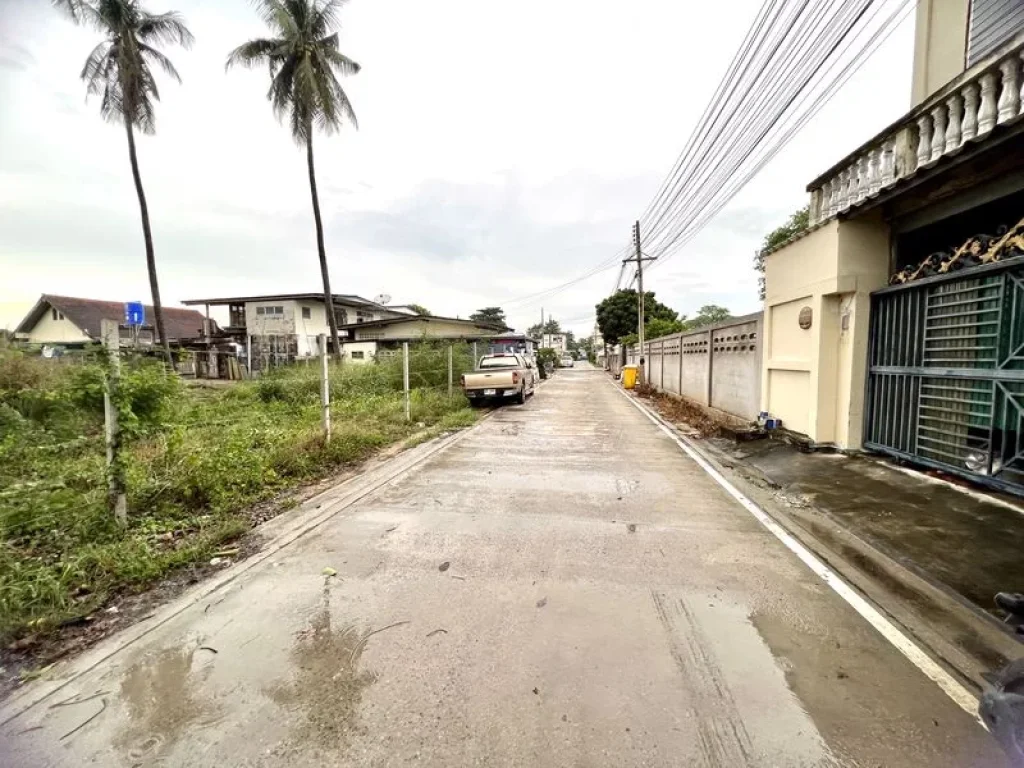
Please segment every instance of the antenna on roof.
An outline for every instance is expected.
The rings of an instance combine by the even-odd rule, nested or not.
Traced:
[[[381,305],[387,305],[392,299],[391,295],[384,293],[375,296],[374,302]]]

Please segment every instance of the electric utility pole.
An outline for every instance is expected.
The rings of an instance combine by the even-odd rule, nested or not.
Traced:
[[[637,263],[638,291],[638,334],[640,365],[640,380],[644,381],[644,371],[645,315],[645,301],[643,281],[643,262],[648,261],[654,261],[655,258],[642,255],[639,221],[635,221],[633,229],[633,238],[635,249],[635,257],[624,259],[622,263]]]

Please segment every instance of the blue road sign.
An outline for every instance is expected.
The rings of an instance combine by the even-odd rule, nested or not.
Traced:
[[[129,302],[125,304],[125,321],[128,326],[140,326],[144,324],[145,320],[145,308],[142,302]]]

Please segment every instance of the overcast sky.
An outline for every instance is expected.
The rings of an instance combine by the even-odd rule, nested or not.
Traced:
[[[364,68],[344,83],[361,125],[314,143],[334,291],[424,304],[434,313],[455,316],[545,290],[587,271],[628,243],[632,221],[641,213],[673,163],[761,2],[705,3],[622,0],[353,0],[343,12],[342,49]],[[140,163],[150,207],[164,303],[217,296],[321,289],[304,156],[266,104],[266,72],[223,71],[229,49],[265,31],[245,0],[154,0],[147,9],[181,11],[197,40],[191,51],[167,48],[185,81],[180,86],[162,78],[156,135],[139,140]],[[87,102],[78,73],[99,35],[72,25],[45,0],[0,0],[0,327],[13,327],[41,292],[116,300],[149,299],[141,231],[123,129],[100,120],[97,100]],[[685,249],[651,274],[650,290],[682,314],[716,302],[738,314],[758,309],[751,255],[764,234],[806,202],[805,183],[909,108],[912,24],[900,28],[820,115]],[[509,304],[510,322],[520,329],[539,319],[541,307],[579,332],[591,330],[594,304],[611,291],[617,272],[611,269],[543,301]]]

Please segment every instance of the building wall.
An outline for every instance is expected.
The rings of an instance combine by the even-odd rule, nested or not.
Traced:
[[[247,302],[245,306],[245,315],[247,334],[254,336],[276,336],[291,335],[296,333],[296,325],[295,318],[297,305],[296,301],[279,300],[275,301]],[[259,314],[258,309],[274,308],[275,307],[282,307],[282,314]]]
[[[847,221],[833,220],[766,257],[766,288],[761,409],[782,420],[785,428],[808,435],[812,440],[856,449],[860,446],[868,336],[869,293],[885,285],[889,274],[889,230],[880,217],[867,216]],[[811,327],[801,329],[798,317],[805,308],[811,310]]]
[[[436,320],[427,320],[411,318],[408,322],[400,322],[382,326],[364,329],[356,328],[354,331],[356,340],[373,340],[406,339],[420,337],[454,339],[480,337],[494,332],[466,324],[452,321]]]
[[[377,352],[377,341],[356,341],[342,344],[342,351],[346,360],[357,364],[366,363],[372,363],[375,359]]]
[[[90,341],[90,337],[71,321],[65,318],[54,320],[52,316],[52,309],[48,308],[46,312],[27,335],[26,340],[30,343],[78,343]]]
[[[916,106],[937,90],[964,71],[966,64],[966,51],[970,0],[918,0],[915,27],[915,41],[912,82],[911,107]]]

